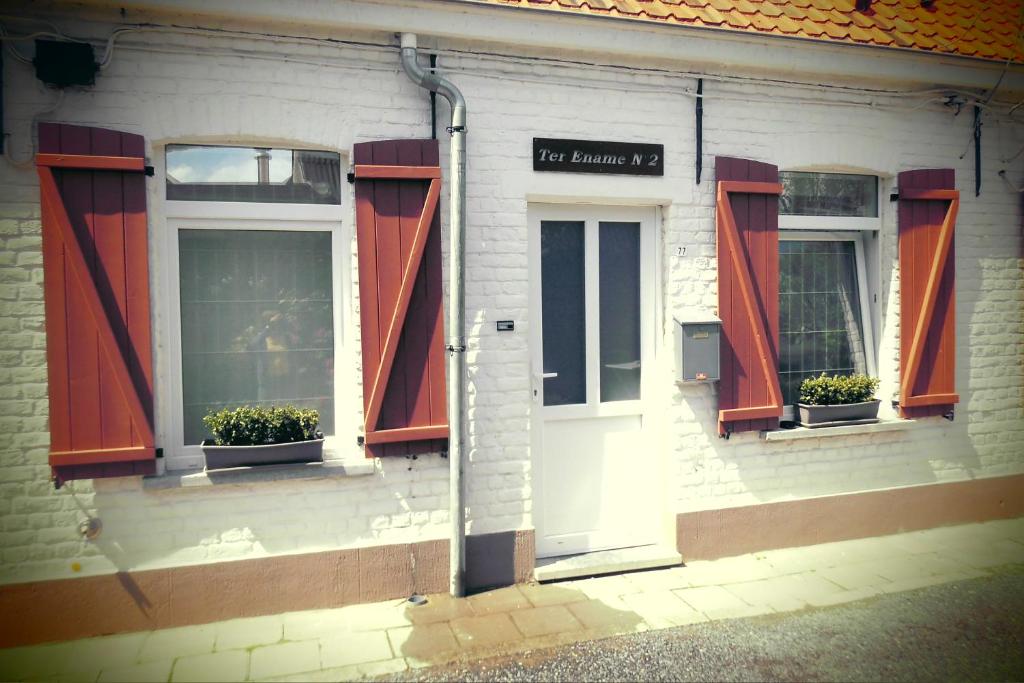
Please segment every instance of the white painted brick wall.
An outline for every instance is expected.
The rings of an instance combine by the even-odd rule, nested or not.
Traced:
[[[765,444],[753,433],[717,438],[715,390],[707,386],[676,388],[664,343],[658,353],[661,377],[651,412],[662,425],[668,505],[673,512],[1024,472],[1024,283],[1018,198],[995,174],[1004,158],[1024,144],[1024,131],[1005,123],[986,123],[984,195],[973,198],[971,157],[960,160],[970,133],[969,115],[925,109],[914,111],[783,102],[782,98],[806,95],[788,88],[706,84],[704,180],[694,185],[693,101],[678,91],[694,85],[692,78],[596,68],[564,68],[526,61],[446,53],[440,59],[469,101],[467,286],[469,507],[473,533],[532,527],[530,368],[526,212],[528,200],[544,196],[664,205],[661,251],[664,320],[687,307],[716,308],[712,157],[732,154],[793,167],[856,167],[891,178],[909,168],[954,166],[963,193],[957,240],[957,384],[962,398],[955,423],[932,419],[901,432]],[[380,461],[374,476],[349,480],[290,481],[186,490],[144,491],[136,479],[81,482],[56,493],[48,482],[45,371],[38,198],[34,170],[0,166],[0,583],[73,576],[72,562],[85,574],[208,562],[442,537],[447,534],[447,461],[438,456]],[[297,144],[349,152],[354,141],[428,134],[428,98],[399,71],[396,50],[153,33],[125,38],[94,89],[68,92],[56,111],[40,118],[143,133],[159,170],[163,144],[182,141]],[[532,136],[664,142],[665,178],[585,177],[531,172]],[[886,202],[880,245],[881,374],[883,397],[895,391],[898,337],[895,212]],[[32,117],[55,99],[20,65],[4,60],[11,156],[27,159]],[[79,504],[101,516],[105,529],[95,544],[78,539]],[[151,232],[166,230],[159,179],[148,182]],[[346,332],[358,386],[358,302],[351,302]],[[166,400],[166,341],[157,336],[158,402]],[[153,298],[162,298],[168,274],[154,245]],[[442,48],[508,53],[508,46],[444,44]],[[354,436],[361,420],[358,387],[346,429]],[[516,319],[515,333],[496,333],[497,319]],[[82,25],[79,34],[106,35],[107,26]],[[352,35],[353,40],[381,43],[390,36]],[[158,305],[157,331],[169,325]],[[346,214],[351,222],[352,195],[347,185]],[[440,129],[448,110],[439,98]],[[442,218],[447,223],[447,193],[442,195]],[[447,167],[447,146],[442,138],[442,165]]]

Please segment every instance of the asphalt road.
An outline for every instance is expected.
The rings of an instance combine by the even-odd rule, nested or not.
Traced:
[[[994,576],[879,597],[847,605],[769,616],[716,622],[629,635],[500,658],[408,672],[386,680],[437,681],[678,681],[759,681],[770,680],[793,681],[1024,681],[1024,566],[1013,566]]]

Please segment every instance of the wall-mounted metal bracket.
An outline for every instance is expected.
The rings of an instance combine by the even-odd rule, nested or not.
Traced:
[[[356,437],[357,446],[362,447],[365,445],[365,436],[361,435],[360,435]]]
[[[954,421],[955,415],[955,411],[954,409],[950,409],[949,411],[943,414],[943,417],[951,422]]]
[[[701,182],[703,154],[703,135],[702,131],[703,127],[703,79],[698,77],[697,84],[697,96],[695,99],[695,138],[696,142],[695,157],[695,177],[697,186]]]
[[[899,200],[899,194],[897,193],[891,193],[889,196],[889,200],[894,202]]]
[[[348,183],[352,184],[354,183],[356,178],[354,172],[348,172],[346,177],[348,182]]]

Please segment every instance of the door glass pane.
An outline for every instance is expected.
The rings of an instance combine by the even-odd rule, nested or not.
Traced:
[[[602,402],[640,399],[641,370],[640,351],[640,227],[637,222],[601,222],[599,226],[600,342],[600,394]]]
[[[333,361],[334,357],[331,234],[327,232],[212,230],[179,230],[183,403],[185,444],[198,444],[207,436],[201,418],[210,410],[247,405],[293,405],[320,410],[320,430],[333,435]]]
[[[543,330],[543,372],[558,374],[544,379],[544,405],[586,404],[586,364],[584,266],[584,223],[580,221],[541,221],[542,324]]]
[[[792,404],[798,401],[800,384],[804,379],[822,373],[844,375],[866,372],[866,365],[854,243],[849,241],[815,241],[781,240],[780,246],[780,379],[785,404]]]

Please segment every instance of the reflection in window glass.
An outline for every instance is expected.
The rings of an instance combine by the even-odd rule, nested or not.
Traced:
[[[586,404],[585,276],[584,257],[584,223],[580,221],[542,221],[541,227],[542,315],[543,372],[556,374],[544,379],[544,405]]]
[[[641,370],[640,351],[640,223],[600,222],[599,227],[600,393],[602,402],[639,399]]]
[[[785,404],[792,404],[798,401],[800,384],[804,379],[821,373],[845,375],[866,372],[866,365],[854,243],[849,241],[780,240],[780,380]]]
[[[181,145],[168,145],[166,149],[167,200],[324,204],[340,204],[340,154],[331,152],[282,149]]]
[[[784,189],[779,202],[779,214],[858,217],[878,217],[878,178],[873,176],[832,173],[791,172],[780,172],[779,177]]]
[[[185,444],[197,444],[207,437],[201,418],[210,410],[246,405],[296,405],[320,410],[320,430],[333,435],[333,362],[334,356],[331,236],[330,232],[179,230],[183,404]]]

